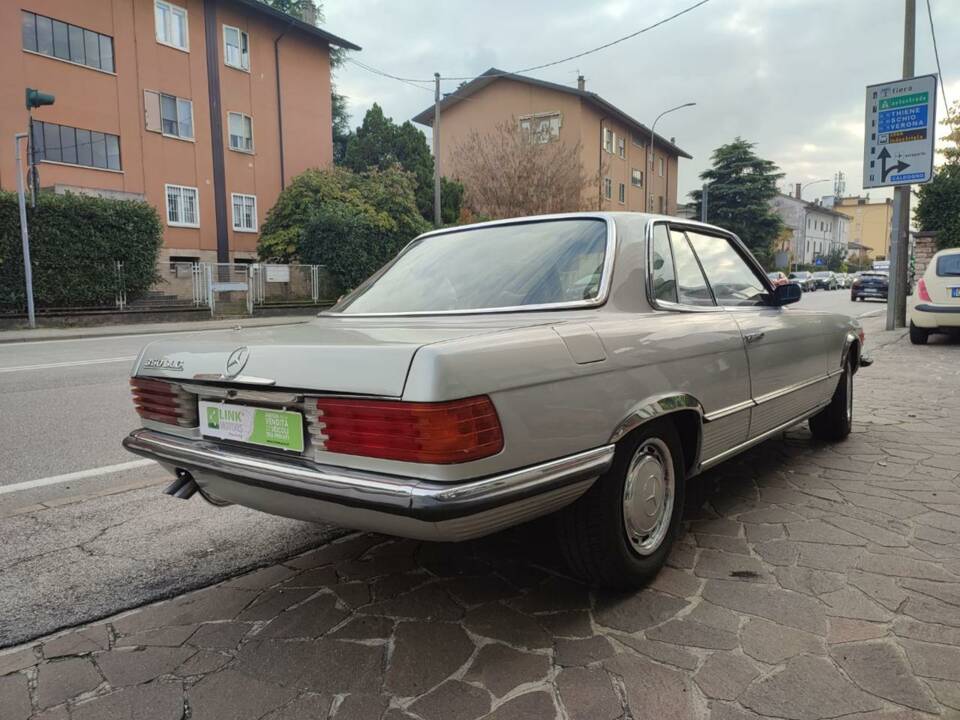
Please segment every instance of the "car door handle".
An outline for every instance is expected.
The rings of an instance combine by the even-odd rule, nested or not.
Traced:
[[[758,341],[764,337],[765,333],[761,331],[750,333],[746,333],[744,336],[745,341],[748,343],[752,343]]]

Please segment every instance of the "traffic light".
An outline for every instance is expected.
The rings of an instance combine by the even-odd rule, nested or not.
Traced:
[[[25,104],[27,109],[30,110],[42,106],[55,104],[55,95],[41,92],[33,88],[26,88],[25,97],[26,101]]]

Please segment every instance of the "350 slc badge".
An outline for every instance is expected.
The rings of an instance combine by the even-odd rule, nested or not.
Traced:
[[[155,369],[173,371],[183,371],[184,368],[182,360],[173,360],[165,358],[153,358],[145,360],[144,364],[144,369]]]

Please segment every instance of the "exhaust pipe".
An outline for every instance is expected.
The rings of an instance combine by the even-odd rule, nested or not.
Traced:
[[[181,469],[177,469],[177,475],[175,480],[167,487],[163,491],[163,493],[174,497],[180,499],[186,500],[193,496],[199,489],[198,485],[189,472]]]

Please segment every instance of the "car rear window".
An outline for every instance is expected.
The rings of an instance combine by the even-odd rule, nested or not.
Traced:
[[[937,277],[951,277],[960,276],[960,253],[940,256],[937,261],[936,270]]]
[[[349,314],[375,313],[440,312],[503,309],[562,304],[578,304],[598,298],[603,280],[607,245],[607,225],[602,219],[564,219],[481,226],[423,237],[415,241],[382,271],[333,308],[334,312]]]

